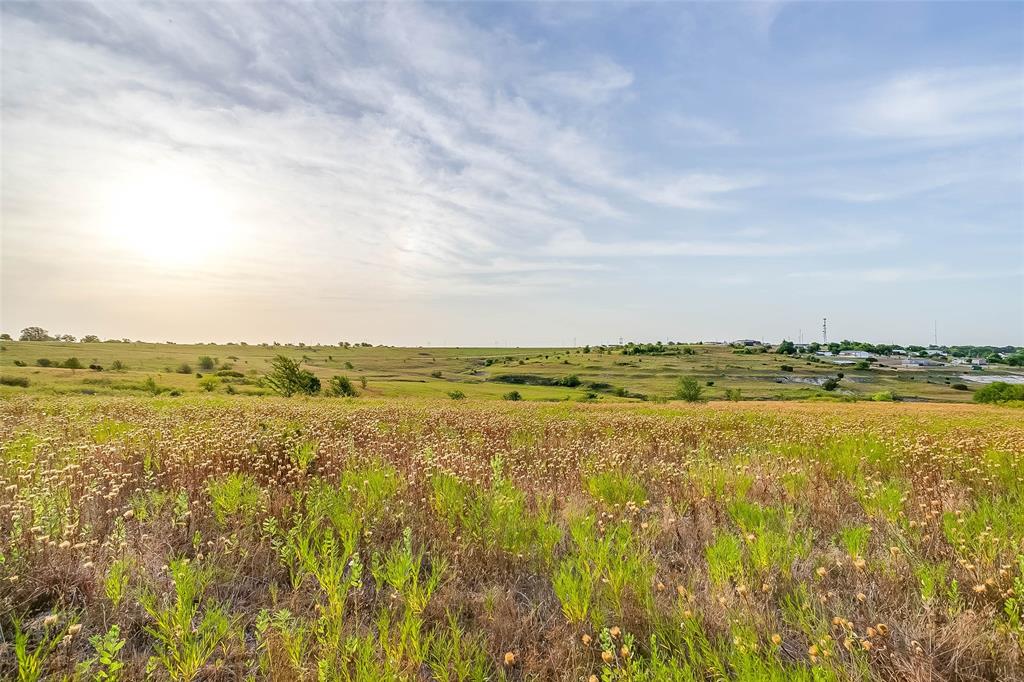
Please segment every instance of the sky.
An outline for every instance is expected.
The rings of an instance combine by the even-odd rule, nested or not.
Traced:
[[[342,340],[401,345],[564,345],[631,340],[818,339],[826,316],[830,338],[909,343],[974,344],[1024,344],[1024,3],[451,3],[0,3],[2,58],[0,328],[12,334],[32,324],[60,333],[149,340],[337,343]]]

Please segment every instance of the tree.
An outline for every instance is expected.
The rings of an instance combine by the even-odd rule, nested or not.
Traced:
[[[46,341],[50,340],[47,330],[37,326],[24,328],[21,332],[19,341]]]
[[[62,365],[65,368],[74,370],[83,368],[82,363],[75,357],[70,357],[63,362]]]
[[[330,381],[330,395],[340,397],[356,397],[357,393],[351,381],[346,376],[340,375],[335,375]]]
[[[1024,385],[1018,384],[1014,385],[1004,382],[997,381],[987,385],[974,393],[973,400],[980,403],[999,403],[1009,401],[1024,401]]]
[[[320,380],[310,372],[300,368],[300,363],[283,355],[278,355],[272,362],[272,370],[265,378],[265,383],[273,390],[283,396],[289,397],[297,393],[309,395],[317,393],[320,389]]]
[[[82,343],[96,343],[100,342],[99,336],[90,334],[82,337],[81,340]]]
[[[519,401],[523,399],[521,395],[518,391],[514,390],[507,393],[503,394],[502,399],[508,401]]]
[[[12,341],[12,337],[7,333],[2,333],[4,334],[0,334],[0,340]]]
[[[839,378],[829,378],[823,382],[821,386],[826,391],[834,391],[839,386],[840,380]]]
[[[680,378],[676,392],[676,398],[689,402],[700,402],[703,390],[698,381],[690,376]]]
[[[784,354],[791,355],[796,353],[796,346],[792,341],[788,340],[783,340],[776,349],[776,353],[780,354]]]
[[[215,359],[208,356],[201,356],[198,361],[199,366],[202,370],[207,371],[213,370],[216,363]]]

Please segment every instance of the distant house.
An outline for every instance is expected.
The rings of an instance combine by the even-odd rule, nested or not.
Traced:
[[[902,367],[907,368],[921,367],[938,366],[942,366],[943,363],[927,358],[922,358],[908,357],[903,360]]]
[[[748,347],[753,346],[759,346],[763,345],[761,341],[757,340],[747,339],[742,339],[734,342],[736,344]]]
[[[937,349],[926,349],[925,353],[930,356],[942,355],[946,355],[945,351]]]
[[[894,355],[907,355],[907,351],[903,349],[894,349],[890,352]]]
[[[818,356],[825,357],[832,357],[833,353],[830,351],[819,351],[815,354]]]
[[[839,354],[841,357],[848,358],[866,359],[872,357],[870,353],[860,350],[842,350]]]
[[[830,362],[836,365],[852,365],[856,364],[856,361],[851,359],[835,359]]]
[[[987,359],[979,357],[975,357],[973,358],[954,358],[951,362],[955,365],[964,365],[977,366],[979,367],[988,365]]]

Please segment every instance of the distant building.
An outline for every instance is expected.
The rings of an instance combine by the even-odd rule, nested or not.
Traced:
[[[942,366],[943,363],[927,358],[920,358],[908,357],[903,360],[902,366],[906,368],[938,366]]]
[[[834,354],[830,351],[819,351],[815,354],[822,357],[832,357]]]
[[[747,339],[742,339],[734,342],[736,344],[749,347],[752,346],[759,346],[763,345],[761,341],[757,340]]]
[[[937,349],[926,349],[925,353],[930,356],[942,355],[946,355],[945,351]]]
[[[843,350],[838,354],[842,357],[849,358],[866,359],[872,357],[870,353],[860,350]]]
[[[954,358],[951,362],[955,365],[968,365],[981,367],[982,366],[987,366],[988,362],[985,358],[977,357],[972,358]]]

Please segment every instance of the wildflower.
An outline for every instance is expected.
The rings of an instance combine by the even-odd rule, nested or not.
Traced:
[[[592,640],[591,636],[588,634],[583,634],[581,640],[584,646],[589,646]]]
[[[861,644],[862,648],[867,651],[871,649],[873,645],[872,644],[869,640],[865,640],[861,642]]]
[[[620,655],[625,658],[629,656],[630,652],[630,651],[626,645],[622,645],[620,649]]]
[[[77,623],[70,626],[68,630],[68,634],[72,636],[77,634],[81,631],[82,627],[81,623]]]
[[[777,646],[781,644],[782,640],[782,639],[780,635],[776,633],[771,636],[771,640],[773,644]]]
[[[510,651],[504,654],[504,664],[507,666],[511,666],[515,664],[516,658],[515,654]]]
[[[888,626],[882,623],[876,624],[876,629],[880,636],[885,636],[888,632]]]
[[[857,601],[862,602],[866,601],[866,596],[863,592],[859,592],[856,596]]]
[[[615,638],[619,637],[621,633],[621,629],[617,626],[613,626],[608,633],[612,636],[611,637]]]
[[[816,572],[819,577],[823,577],[827,574],[827,569],[824,567],[819,567],[816,571]]]
[[[607,650],[603,650],[601,655],[603,660],[607,665],[613,662],[615,657],[613,652]]]
[[[43,623],[43,627],[49,627],[57,623],[58,619],[58,615],[50,614],[45,617]]]

